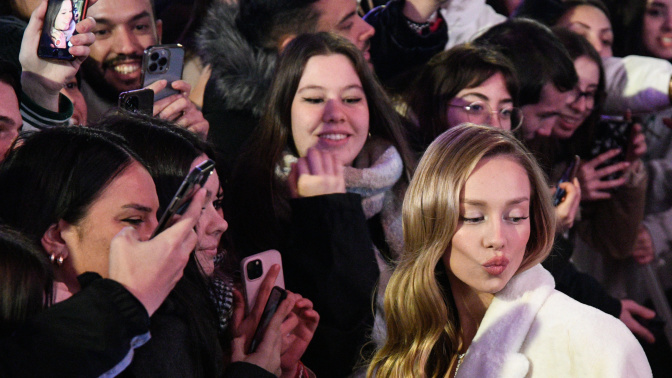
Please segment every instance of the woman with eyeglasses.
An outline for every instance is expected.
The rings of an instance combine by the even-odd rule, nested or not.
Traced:
[[[417,135],[418,147],[422,151],[439,135],[446,130],[459,124],[466,122],[496,127],[508,130],[516,129],[522,122],[522,111],[517,107],[518,83],[514,69],[508,59],[496,51],[483,47],[465,44],[441,53],[432,58],[422,70],[405,97],[409,109],[408,116],[416,127],[411,127],[411,134]]]

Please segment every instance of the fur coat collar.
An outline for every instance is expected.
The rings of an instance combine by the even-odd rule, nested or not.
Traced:
[[[236,25],[239,10],[237,5],[224,2],[215,2],[209,11],[206,19],[197,37],[198,50],[205,64],[209,64],[212,69],[211,82],[215,84],[216,93],[222,98],[226,99],[226,107],[232,110],[244,110],[251,111],[254,116],[261,117],[265,104],[265,99],[273,77],[279,52],[253,45],[239,29]]]
[[[459,369],[459,377],[525,377],[529,369],[529,362],[526,356],[520,352],[538,312],[547,299],[554,291],[555,282],[550,273],[538,264],[528,270],[518,274],[511,279],[504,289],[496,294],[484,317]]]

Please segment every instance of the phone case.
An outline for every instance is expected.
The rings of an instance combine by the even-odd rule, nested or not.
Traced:
[[[134,113],[143,113],[151,116],[153,111],[153,100],[154,94],[151,89],[140,89],[120,93],[118,101],[118,108]]]
[[[152,239],[161,232],[168,226],[168,222],[172,219],[175,214],[183,214],[190,203],[193,196],[205,183],[214,169],[215,165],[214,161],[210,160],[206,160],[190,171],[183,181],[159,220],[158,224],[151,237]]]
[[[269,270],[272,265],[278,264],[282,267],[282,262],[280,253],[276,250],[268,250],[245,258],[241,262],[241,266],[244,288],[244,293],[247,305],[246,312],[249,312],[254,305],[261,285]],[[284,289],[285,287],[283,272],[281,267],[281,269],[274,285]],[[253,270],[261,275],[250,276],[248,269],[248,264],[253,264]]]
[[[70,39],[76,33],[75,26],[78,23],[85,17],[88,6],[88,0],[72,0],[72,2],[49,0],[37,53],[39,57],[44,58],[67,60],[73,60],[74,56],[69,53]],[[71,16],[70,21],[65,24],[69,25],[67,29],[58,25],[64,14],[59,13],[63,6],[68,6],[72,5],[71,13],[64,13]],[[58,11],[53,7],[59,7]]]
[[[183,66],[184,62],[184,50],[180,44],[171,44],[169,45],[159,45],[151,46],[145,50],[143,55],[142,78],[142,88],[159,80],[167,80],[168,84],[163,90],[154,95],[154,102],[158,101],[164,98],[180,92],[170,87],[172,82],[182,79]]]
[[[629,140],[633,125],[632,121],[619,119],[616,117],[603,117],[596,126],[596,132],[594,138],[594,143],[591,149],[591,159],[603,153],[613,149],[620,148],[621,152],[614,157],[606,161],[597,168],[608,166],[624,161],[626,157]],[[619,178],[623,171],[613,173],[602,178],[603,181],[611,180]]]
[[[248,354],[254,353],[257,347],[261,342],[267,329],[271,319],[276,312],[279,305],[287,296],[287,292],[275,285],[272,290],[265,306],[263,312],[249,348]]]

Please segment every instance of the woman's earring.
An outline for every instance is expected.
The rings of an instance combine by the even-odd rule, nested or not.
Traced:
[[[56,258],[56,254],[50,254],[50,256],[49,258],[51,263],[61,267],[64,261],[64,257],[62,255],[57,257]]]

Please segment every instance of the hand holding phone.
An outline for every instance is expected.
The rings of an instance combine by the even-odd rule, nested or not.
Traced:
[[[140,113],[152,116],[153,108],[154,94],[152,90],[144,88],[146,89],[133,90],[120,93],[118,101],[118,108],[134,113]]]
[[[245,258],[241,262],[241,268],[244,287],[244,291],[247,313],[252,309],[257,299],[258,294],[264,280],[268,274],[272,266],[276,264],[280,266],[280,270],[276,279],[274,285],[284,289],[285,285],[282,270],[282,262],[280,253],[276,250],[270,250],[258,253]]]
[[[49,0],[38,48],[38,56],[44,58],[72,60],[76,58],[68,51],[72,44],[70,40],[76,32],[75,29],[76,24],[84,18],[88,5],[88,0]]]
[[[165,88],[154,95],[153,101],[156,102],[171,95],[181,93],[177,90],[172,88],[172,83],[182,79],[182,74],[184,62],[184,50],[180,44],[170,44],[168,45],[159,45],[151,46],[144,51],[142,69],[142,86],[143,88],[159,80],[166,80],[167,84]]]
[[[580,163],[580,157],[576,154],[573,159],[559,180],[556,185],[556,190],[553,196],[553,206],[558,206],[566,194],[565,190],[561,188],[560,184],[567,182],[572,182],[574,179],[578,170]]]
[[[287,298],[287,292],[283,289],[275,285],[272,290],[266,303],[258,325],[256,329],[248,350],[248,354],[254,353],[261,342],[264,336],[272,317],[276,312],[281,302]]]
[[[151,237],[153,238],[165,229],[176,214],[182,215],[189,205],[193,196],[199,189],[203,187],[215,167],[214,161],[210,160],[206,160],[194,168],[183,181],[179,188],[161,217],[156,228]]]

